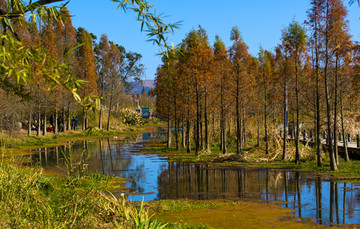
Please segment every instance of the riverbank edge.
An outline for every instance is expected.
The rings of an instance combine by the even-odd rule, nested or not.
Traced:
[[[330,167],[330,162],[323,157],[323,167],[318,167],[316,160],[302,160],[299,166],[293,161],[268,160],[266,161],[250,162],[243,159],[245,154],[249,157],[253,157],[254,161],[261,160],[255,156],[251,155],[251,151],[244,151],[243,155],[239,156],[235,153],[229,153],[225,155],[216,150],[213,150],[209,152],[200,152],[198,156],[193,152],[188,154],[184,148],[176,149],[176,146],[167,147],[165,142],[152,142],[147,144],[147,147],[142,150],[143,153],[156,154],[167,157],[169,162],[180,162],[189,163],[204,164],[227,167],[240,167],[263,168],[283,170],[293,170],[310,172],[330,180],[346,182],[360,182],[360,161],[353,160],[346,163],[344,159],[340,158],[340,165],[338,171],[332,171]],[[228,160],[226,159],[219,163],[219,158],[231,158]]]
[[[132,135],[139,134],[151,131],[155,131],[159,129],[163,128],[164,124],[160,122],[153,123],[148,123],[141,126],[125,126],[120,129],[116,130],[111,130],[109,131],[92,127],[85,130],[72,131],[62,132],[57,134],[49,133],[45,136],[33,136],[35,135],[28,136],[24,134],[19,134],[13,137],[5,136],[2,135],[0,138],[0,145],[6,152],[11,151],[16,152],[20,152],[24,150],[42,147],[47,147],[61,145],[70,141],[92,140],[101,138],[118,137],[128,135]]]

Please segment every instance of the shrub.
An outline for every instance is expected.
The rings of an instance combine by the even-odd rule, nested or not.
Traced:
[[[142,125],[144,123],[142,118],[138,112],[128,109],[124,109],[122,112],[123,120],[124,124],[132,126],[137,125]]]

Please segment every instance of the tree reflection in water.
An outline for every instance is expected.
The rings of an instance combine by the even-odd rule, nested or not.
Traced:
[[[136,192],[143,195],[129,195],[132,200],[142,200],[144,195],[145,201],[160,199],[196,199],[200,200],[223,199],[235,200],[242,199],[262,199],[269,202],[274,201],[285,207],[294,209],[297,216],[312,218],[318,223],[327,225],[336,224],[360,224],[360,183],[351,183],[337,182],[330,179],[304,172],[267,169],[221,167],[212,165],[166,162],[166,158],[157,155],[143,154],[139,151],[147,142],[160,139],[162,136],[156,133],[150,133],[126,138],[114,138],[70,143],[66,145],[39,149],[31,152],[29,166],[40,165],[46,169],[58,172],[66,172],[64,158],[60,152],[66,147],[71,148],[74,161],[84,161],[88,166],[90,172],[96,172],[108,175],[113,175],[130,179],[127,185],[131,193]],[[86,149],[86,155],[81,156],[81,152]]]
[[[349,184],[333,181],[327,181],[324,177],[316,176],[310,173],[295,171],[279,171],[272,169],[238,168],[222,168],[215,166],[200,164],[188,164],[172,162],[168,164],[168,169],[163,171],[159,178],[159,190],[158,199],[228,199],[232,200],[258,198],[268,201],[282,201],[282,206],[291,208],[296,210],[295,214],[300,217],[306,217],[316,219],[317,223],[326,225],[337,224],[360,224],[360,214],[358,210],[360,206],[360,191],[358,183],[351,183],[352,188],[346,188]]]

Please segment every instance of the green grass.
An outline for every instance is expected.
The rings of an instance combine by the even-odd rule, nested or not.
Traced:
[[[150,205],[154,212],[156,210],[156,214],[160,214],[168,212],[180,212],[206,208],[213,208],[226,205],[225,204],[225,202],[213,201],[193,201],[189,200],[185,201],[179,200],[162,200],[158,201],[154,201],[150,202]],[[177,223],[168,223],[166,227],[166,228],[173,229],[211,229],[211,227],[204,225],[181,224]],[[158,219],[161,220],[161,217]]]
[[[114,179],[102,175],[96,174],[80,177],[61,177],[53,175],[46,175],[38,168],[19,168],[8,162],[0,161],[0,228],[108,228],[162,228],[166,225],[152,218],[148,208],[142,203],[133,203],[126,201],[123,197],[117,198],[105,191],[114,187]]]
[[[157,210],[155,211],[160,213],[165,212],[174,212],[187,211],[204,208],[212,208],[221,206],[225,205],[225,202],[213,201],[195,201],[189,200],[185,201],[177,200],[158,200],[160,201],[155,201],[151,202],[151,206]]]
[[[184,224],[172,223],[168,223],[166,227],[168,229],[212,229],[212,227],[204,225],[198,225]]]
[[[80,140],[91,138],[104,137],[121,136],[143,132],[150,129],[156,129],[162,127],[164,123],[153,123],[149,122],[144,125],[140,126],[128,126],[121,130],[112,130],[108,131],[104,130],[100,130],[94,127],[90,127],[84,131],[81,130],[77,131],[71,131],[57,134],[49,133],[45,136],[29,136],[20,134],[16,136],[12,137],[5,135],[0,136],[0,146],[1,146],[7,149],[19,149],[24,147],[39,146],[55,145],[60,144],[67,141]]]

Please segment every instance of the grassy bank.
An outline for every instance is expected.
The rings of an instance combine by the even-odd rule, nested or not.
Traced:
[[[151,218],[148,208],[146,208],[140,203],[131,203],[127,201],[122,197],[116,198],[109,192],[105,191],[119,186],[122,182],[118,177],[117,179],[97,174],[92,174],[80,177],[62,177],[43,174],[41,169],[37,168],[21,168],[14,166],[10,161],[0,161],[0,228],[162,228],[162,224]]]
[[[11,138],[9,134],[3,132],[0,136],[0,146],[6,149],[21,149],[27,147],[40,146],[57,145],[63,143],[67,141],[72,141],[88,139],[105,137],[120,136],[139,133],[152,130],[156,130],[164,125],[163,123],[157,121],[153,122],[152,121],[144,124],[145,125],[129,126],[122,126],[115,130],[110,130],[108,131],[103,129],[101,130],[94,127],[90,127],[82,132],[82,130],[74,131],[61,132],[57,134],[49,133],[45,136],[37,136],[33,135],[29,136],[24,132],[19,132],[13,135]]]
[[[166,147],[166,142],[153,142],[148,144],[148,147],[142,151],[147,154],[147,152],[160,154],[169,157],[169,161],[180,162],[202,163],[215,164],[223,166],[261,167],[263,168],[286,169],[290,169],[312,171],[318,173],[326,174],[335,176],[334,179],[360,180],[360,161],[354,160],[347,162],[342,158],[339,159],[339,166],[337,171],[331,171],[328,155],[324,153],[322,154],[323,160],[323,167],[318,167],[316,162],[315,153],[311,147],[302,145],[302,159],[300,165],[296,165],[294,161],[291,157],[286,161],[281,161],[281,155],[277,151],[280,149],[273,149],[269,155],[265,155],[264,150],[262,147],[255,144],[250,144],[243,150],[243,154],[240,156],[236,155],[235,150],[230,149],[228,154],[224,154],[219,150],[219,146],[215,144],[211,146],[210,152],[199,152],[199,155],[195,155],[193,147],[191,153],[187,153],[185,148],[176,149],[174,144],[170,148]],[[290,144],[289,150],[289,154],[293,153],[293,150]]]
[[[63,144],[63,142],[103,137],[122,136],[157,129],[163,125],[159,123],[148,123],[144,125],[126,127],[116,130],[106,131],[95,128],[89,128],[84,131],[72,131],[55,135],[51,133],[46,136],[26,136],[23,132],[10,137],[3,132],[0,139],[1,144],[0,173],[0,228],[162,228],[164,224],[158,222],[152,218],[148,207],[144,207],[142,203],[127,202],[123,196],[115,197],[109,191],[118,190],[125,186],[123,179],[104,176],[100,174],[86,174],[81,176],[77,175],[66,177],[55,175],[44,174],[41,168],[18,167],[16,161],[5,156],[17,150],[32,147]]]

